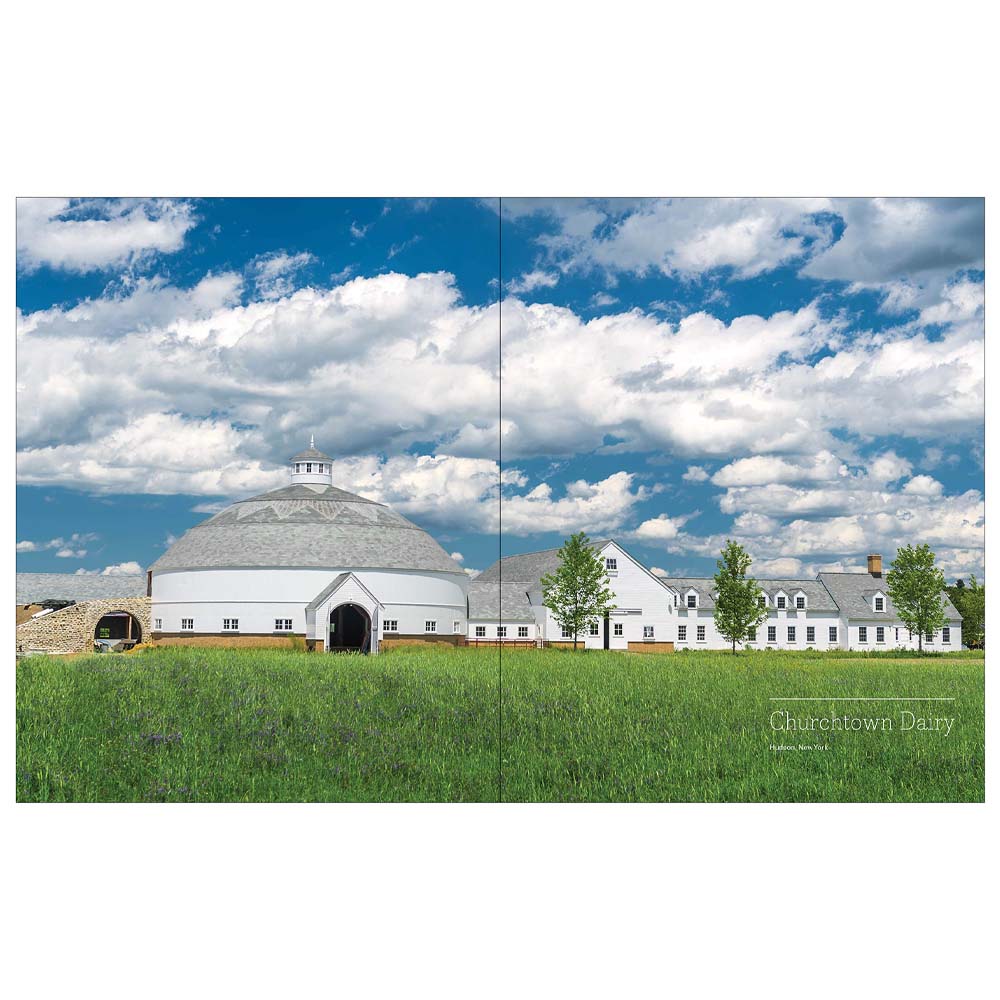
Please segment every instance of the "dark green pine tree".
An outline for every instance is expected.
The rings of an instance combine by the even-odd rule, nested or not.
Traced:
[[[604,563],[583,531],[569,537],[559,550],[560,565],[554,573],[542,576],[541,581],[544,603],[550,610],[555,620],[561,627],[570,631],[573,637],[573,649],[577,649],[578,635],[593,623],[602,620],[616,606],[613,602],[614,595],[608,588],[609,580]]]
[[[755,579],[745,576],[753,560],[739,543],[728,539],[717,563],[718,570],[714,577],[716,593],[715,625],[718,632],[732,644],[732,651],[735,656],[737,642],[746,642],[751,632],[767,619],[767,610],[761,607],[759,600],[761,589]]]

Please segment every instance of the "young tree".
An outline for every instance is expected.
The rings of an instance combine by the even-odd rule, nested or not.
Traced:
[[[559,551],[560,565],[554,573],[542,576],[541,581],[544,603],[551,611],[554,619],[562,628],[570,630],[573,636],[573,649],[577,650],[578,634],[594,622],[602,620],[616,606],[613,602],[614,595],[608,588],[609,580],[604,563],[583,531],[568,537]]]
[[[960,603],[952,599],[963,618],[962,633],[965,644],[971,648],[982,648],[985,644],[985,587],[979,584],[976,578],[972,575],[969,586],[963,588]]]
[[[918,648],[921,652],[924,635],[940,629],[945,623],[942,595],[946,584],[943,574],[935,565],[935,556],[927,544],[916,546],[905,546],[899,549],[886,578],[887,587],[899,618],[912,631],[918,633]]]
[[[751,630],[755,629],[767,619],[767,610],[760,607],[759,599],[761,590],[756,580],[745,575],[753,560],[739,543],[728,539],[717,563],[718,570],[714,577],[716,592],[715,626],[718,632],[732,643],[732,653],[736,654],[736,643],[747,641]]]

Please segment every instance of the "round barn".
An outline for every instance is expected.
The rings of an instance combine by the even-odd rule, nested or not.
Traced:
[[[182,535],[150,569],[153,637],[174,643],[244,645],[287,645],[290,636],[301,638],[308,649],[368,653],[390,644],[419,641],[465,642],[468,576],[429,534],[387,506],[339,489],[332,484],[332,459],[312,446],[291,459],[290,485],[235,503]]]

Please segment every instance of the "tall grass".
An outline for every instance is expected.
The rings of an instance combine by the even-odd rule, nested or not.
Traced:
[[[130,656],[24,659],[17,664],[17,798],[25,801],[983,801],[984,676],[982,656],[861,659],[826,653],[782,653],[638,655],[598,652],[468,650],[414,646],[373,658],[258,650],[155,648]],[[849,696],[954,697],[954,702],[929,703],[933,715],[955,717],[951,734],[911,731],[786,734],[770,729],[771,698]],[[883,704],[837,703],[839,711],[886,714],[897,709]],[[771,746],[820,744],[830,749],[776,751]]]

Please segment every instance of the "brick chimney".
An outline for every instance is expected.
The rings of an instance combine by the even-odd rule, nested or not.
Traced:
[[[881,578],[882,574],[882,556],[879,554],[869,554],[867,558],[868,571],[870,575],[877,578]]]

